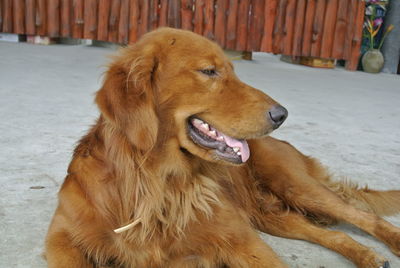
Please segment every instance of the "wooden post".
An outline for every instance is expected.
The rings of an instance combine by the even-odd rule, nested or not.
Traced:
[[[260,47],[263,29],[264,21],[264,11],[265,1],[263,0],[253,0],[251,1],[252,9],[252,13],[251,13],[249,29],[249,34],[247,38],[247,50],[250,51],[259,51]]]
[[[287,55],[291,55],[292,53],[293,42],[294,30],[295,14],[296,16],[295,10],[296,12],[296,0],[288,0],[288,4],[286,10],[285,23],[284,30],[283,45],[283,49],[282,54]]]
[[[59,0],[53,0],[51,1],[47,1],[48,5],[47,14],[48,21],[47,19],[47,32],[44,34],[52,37],[58,37],[60,34],[60,4]]]
[[[97,26],[98,4],[97,0],[85,0],[84,11],[84,29],[83,38],[88,39],[96,39],[97,35]]]
[[[321,51],[320,57],[323,58],[331,58],[332,56],[332,52],[336,22],[337,13],[338,5],[338,0],[330,0],[327,5],[326,10],[324,26],[323,34],[322,38]]]
[[[35,26],[35,8],[36,10],[35,0],[26,0],[25,3],[25,24],[26,34],[29,35],[35,35],[36,31]],[[1,27],[0,25],[0,29],[1,31]],[[1,9],[0,12],[1,14]]]
[[[73,0],[73,16],[72,33],[72,37],[75,38],[83,38],[83,27],[84,23],[83,10],[84,0]],[[44,0],[40,0],[38,1],[42,1]]]
[[[217,7],[215,17],[215,29],[214,33],[215,39],[218,44],[223,47],[225,47],[226,27],[226,18],[227,20],[226,14],[228,7],[228,0],[218,0],[216,1]]]
[[[206,0],[205,3],[205,7],[204,24],[205,26],[203,34],[206,37],[213,40],[215,38],[214,33],[214,0]]]
[[[167,21],[168,9],[168,1],[161,1],[160,13],[159,18],[159,27],[164,27],[168,25]]]
[[[229,10],[227,20],[226,41],[226,48],[231,49],[235,49],[236,43],[236,33],[237,23],[238,5],[238,1],[236,0],[230,0],[229,5]]]
[[[276,15],[277,10],[278,0],[266,0],[265,5],[265,9],[264,14],[265,12],[264,21],[264,28],[263,35],[262,37],[260,50],[266,52],[272,52],[273,32],[275,23]]]
[[[334,37],[334,41],[332,51],[332,58],[341,59],[343,59],[344,53],[344,44],[346,33],[346,28],[348,27],[349,23],[350,22],[348,17],[347,16],[347,11],[349,4],[349,0],[339,0],[338,10],[337,17],[335,32]]]
[[[250,0],[241,0],[239,4],[238,20],[237,25],[237,35],[236,46],[236,50],[241,51],[246,51],[247,47],[247,43],[248,23],[248,19],[250,4]]]
[[[97,36],[97,40],[104,41],[108,41],[108,25],[110,13],[110,1],[108,0],[99,0],[98,11],[98,19]]]
[[[192,0],[182,0],[181,12],[182,24],[182,29],[188,30],[192,31],[193,29],[193,22],[192,24],[193,16],[193,12],[192,7],[193,9],[193,4]]]
[[[139,37],[148,32],[149,28],[149,1],[147,0],[143,0],[141,1],[140,12],[140,20],[139,33]]]
[[[3,22],[3,2],[0,1],[0,32],[4,31],[2,30]]]
[[[120,16],[118,28],[118,42],[122,44],[124,44],[128,43],[129,27],[129,0],[122,0],[121,3],[120,12]]]
[[[13,31],[13,24],[12,17],[13,9],[12,4],[13,4],[12,0],[3,0],[2,4],[3,16],[3,32],[7,32],[10,33]]]
[[[130,8],[129,27],[129,44],[132,44],[136,42],[138,38],[138,23],[140,11],[139,8],[139,4],[137,0],[130,0]]]
[[[316,2],[318,0],[307,0],[306,12],[305,16],[305,20],[302,44],[302,51],[301,55],[304,56],[310,56],[311,54],[311,46],[313,39],[313,23],[315,14]]]
[[[72,5],[71,7],[72,1],[68,0],[61,0],[60,7],[60,17],[61,22],[60,27],[60,35],[63,37],[71,37],[72,35],[71,27],[71,23]]]
[[[346,31],[346,35],[343,49],[344,51],[343,59],[348,60],[350,60],[352,47],[352,41],[354,33],[354,27],[347,27]],[[349,7],[347,15],[349,23],[349,25],[354,25],[356,22],[357,6],[357,2],[360,0],[350,0]]]
[[[359,61],[361,44],[362,40],[362,34],[364,19],[365,4],[364,1],[358,1],[356,18],[356,22],[354,26],[355,30],[354,29],[354,34],[352,38],[352,46],[351,53],[349,61],[346,62],[346,69],[349,70],[353,70],[351,71],[357,70],[358,63]]]
[[[168,7],[168,18],[167,16],[168,26],[171,27],[176,28],[180,28],[181,26],[181,19],[180,14],[181,4],[180,0],[169,0]]]
[[[276,54],[278,54],[282,53],[283,49],[283,45],[284,29],[285,22],[286,10],[288,2],[287,0],[280,0],[279,3],[277,11],[277,16],[274,27],[273,37],[272,52]]]
[[[194,25],[194,32],[198,34],[203,35],[203,31],[204,9],[204,0],[196,0],[195,3]]]
[[[149,29],[147,30],[153,30],[157,28],[158,26],[159,8],[158,0],[151,0],[150,3],[149,20]]]
[[[14,0],[13,3],[13,32],[19,34],[25,34],[25,3],[22,1],[18,0]]]
[[[301,56],[302,54],[302,47],[304,32],[303,32],[305,20],[306,4],[306,0],[298,0],[297,6],[297,10],[295,18],[294,32],[293,39],[293,48],[292,55],[295,56]]]
[[[118,33],[119,17],[120,13],[121,1],[119,0],[113,0],[111,3],[111,7],[109,20],[108,25],[109,30],[108,39],[109,42],[118,42]]]
[[[311,48],[311,56],[314,57],[320,57],[321,53],[321,48],[322,38],[324,27],[325,8],[326,4],[326,0],[318,0],[317,3],[315,14],[316,14],[314,19],[313,28],[313,32]]]

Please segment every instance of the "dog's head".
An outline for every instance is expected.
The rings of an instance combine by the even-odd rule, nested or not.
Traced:
[[[147,34],[134,46],[123,49],[110,66],[106,74],[103,86],[98,92],[96,100],[104,118],[114,124],[126,134],[132,144],[140,150],[147,151],[174,139],[176,149],[180,153],[189,153],[209,161],[237,164],[244,163],[249,157],[250,152],[246,140],[265,136],[281,125],[287,116],[287,111],[270,97],[240,81],[235,74],[232,64],[218,45],[198,35],[187,31],[164,28]]]

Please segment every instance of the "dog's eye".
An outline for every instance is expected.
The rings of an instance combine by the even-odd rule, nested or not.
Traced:
[[[208,76],[216,76],[217,74],[216,70],[214,69],[204,69],[200,70],[200,72]]]

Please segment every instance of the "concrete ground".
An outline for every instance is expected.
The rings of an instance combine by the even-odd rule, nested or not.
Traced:
[[[94,92],[99,88],[104,67],[111,49],[82,46],[68,46],[64,45],[40,46],[25,44],[0,43],[0,235],[0,267],[46,267],[45,263],[41,257],[44,237],[56,204],[56,194],[63,180],[75,144],[97,117],[98,112],[93,102]],[[288,140],[302,151],[318,158],[339,176],[346,176],[363,185],[378,189],[400,189],[400,76],[380,74],[374,75],[358,72],[349,72],[341,69],[325,70],[287,64],[279,61],[277,57],[265,54],[255,54],[254,61],[235,61],[236,70],[240,78],[253,86],[261,89],[282,103],[289,111],[289,118],[274,136]],[[272,237],[262,236],[291,267],[339,268],[354,267],[346,259],[322,247],[305,242]],[[332,228],[349,233],[356,240],[372,248],[390,260],[393,267],[400,267],[400,259],[395,256],[383,245],[364,233],[348,225],[341,225]],[[387,218],[391,222],[400,226],[400,216]]]

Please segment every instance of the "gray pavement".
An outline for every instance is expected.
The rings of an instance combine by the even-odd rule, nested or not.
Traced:
[[[93,101],[94,93],[100,86],[102,73],[111,49],[82,46],[68,46],[64,45],[40,46],[0,42],[0,253],[0,267],[47,267],[41,256],[43,249],[43,240],[56,204],[56,194],[63,180],[75,144],[97,117],[98,113]],[[253,61],[234,61],[239,78],[253,86],[261,89],[282,103],[289,111],[289,119],[273,136],[288,140],[303,152],[318,158],[339,177],[343,176],[376,189],[400,189],[400,76],[383,74],[373,75],[360,72],[348,72],[342,69],[328,70],[292,65],[281,62],[277,57],[266,54],[256,53]],[[355,267],[344,258],[322,247],[305,242],[262,235],[265,240],[291,267],[342,268]],[[350,226],[342,224],[331,229],[345,231],[358,241],[372,248],[390,260],[393,268],[400,267],[400,259],[392,254],[387,248],[373,238]],[[390,221],[400,227],[400,216],[388,217]]]

